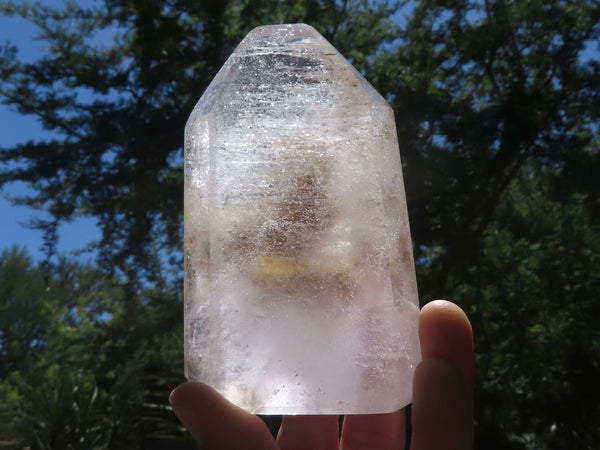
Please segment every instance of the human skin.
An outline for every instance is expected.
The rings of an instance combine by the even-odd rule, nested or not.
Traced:
[[[405,408],[389,414],[345,415],[340,435],[337,416],[284,416],[276,440],[261,419],[232,404],[207,385],[196,382],[187,382],[179,386],[171,393],[170,400],[173,410],[204,450],[231,450],[235,449],[256,450],[404,450],[406,441]],[[422,307],[419,319],[419,334],[423,359],[415,371],[413,387],[411,450],[468,450],[473,448],[473,345],[472,328],[466,315],[456,304],[443,300],[436,300]]]

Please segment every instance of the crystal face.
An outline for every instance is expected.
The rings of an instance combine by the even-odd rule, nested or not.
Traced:
[[[419,309],[400,158],[392,109],[367,81],[314,28],[301,24],[258,27],[247,35],[216,76],[192,112],[185,129],[185,376],[211,385],[232,402],[255,414],[357,414],[393,412],[411,402],[413,372],[421,357],[417,331]]]

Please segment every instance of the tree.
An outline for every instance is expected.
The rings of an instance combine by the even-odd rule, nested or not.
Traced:
[[[489,448],[593,448],[599,437],[600,394],[595,386],[600,364],[600,338],[593,321],[597,314],[600,190],[598,141],[600,65],[594,46],[600,36],[600,7],[595,1],[425,0],[405,3],[410,14],[405,25],[393,21],[401,5],[380,1],[288,0],[105,2],[102,6],[85,8],[73,4],[57,9],[2,3],[4,14],[19,14],[37,24],[50,52],[40,60],[29,64],[20,63],[15,47],[5,47],[0,58],[0,96],[25,114],[34,114],[58,136],[53,141],[31,142],[2,150],[0,184],[18,180],[29,182],[35,193],[23,203],[48,210],[54,219],[43,224],[51,250],[55,224],[79,214],[97,217],[104,236],[98,246],[104,271],[117,274],[118,290],[110,295],[113,320],[97,325],[85,348],[104,357],[89,366],[100,392],[132,392],[132,404],[143,404],[152,392],[162,392],[176,370],[153,348],[165,344],[164,354],[176,362],[179,349],[168,337],[179,327],[179,275],[168,272],[167,257],[179,272],[182,209],[181,136],[187,115],[231,50],[248,30],[265,22],[311,22],[390,100],[396,114],[422,299],[447,296],[464,306],[474,323],[477,354],[476,430],[478,441]],[[152,382],[146,378],[140,391],[134,376],[116,376],[115,367],[127,374],[141,375],[148,364],[160,376]],[[118,417],[136,416],[126,404],[119,404]],[[94,35],[98,33],[115,37],[111,45]],[[127,445],[140,445],[142,432]],[[133,332],[145,337],[141,349]]]
[[[48,54],[28,65],[18,61],[16,47],[5,47],[0,59],[0,90],[4,103],[16,106],[22,114],[35,114],[44,127],[55,132],[57,137],[51,141],[25,143],[3,151],[0,157],[7,164],[0,177],[0,185],[16,180],[28,182],[36,194],[18,201],[49,211],[56,220],[41,224],[51,239],[57,224],[74,216],[85,215],[97,217],[103,238],[95,246],[101,252],[103,266],[130,274],[143,272],[150,281],[163,270],[161,252],[176,252],[176,265],[181,261],[179,250],[182,237],[182,150],[184,125],[194,105],[234,47],[249,30],[266,19],[312,22],[331,39],[338,40],[359,65],[385,40],[393,37],[394,26],[389,17],[395,10],[384,6],[370,6],[361,1],[244,2],[215,0],[198,2],[166,1],[139,2],[107,0],[101,7],[83,7],[71,2],[62,9],[5,3],[1,7],[5,14],[17,14],[35,23],[40,29],[40,38],[48,42]],[[111,46],[94,35],[110,33],[115,41]],[[348,38],[356,35],[361,32],[359,40]]]
[[[0,95],[4,103],[16,106],[21,113],[35,115],[46,129],[52,130],[56,137],[49,141],[24,143],[1,152],[0,186],[15,180],[26,181],[35,194],[15,201],[49,211],[53,219],[37,224],[44,232],[49,261],[53,261],[57,226],[72,217],[86,215],[97,217],[103,238],[94,244],[100,253],[100,265],[108,275],[115,274],[124,282],[110,295],[113,320],[93,327],[81,350],[70,355],[101,355],[97,361],[86,366],[102,395],[119,400],[105,416],[121,422],[110,434],[110,440],[131,447],[151,445],[159,436],[179,436],[165,403],[170,388],[179,380],[182,372],[181,345],[172,345],[181,340],[180,251],[182,224],[182,147],[184,123],[197,100],[239,40],[252,28],[268,20],[292,22],[303,21],[317,25],[331,40],[338,38],[359,65],[385,40],[393,38],[392,8],[360,1],[250,2],[225,1],[181,2],[177,1],[127,2],[106,1],[96,7],[81,7],[74,2],[57,9],[38,5],[2,3],[1,9],[6,15],[17,14],[36,24],[49,52],[33,64],[20,63],[16,46],[5,46],[0,57]],[[111,35],[115,42],[109,44],[98,35]],[[361,40],[350,39],[359,30]],[[53,265],[48,263],[45,272],[53,270]]]
[[[73,349],[69,348],[76,327],[86,325],[80,320],[85,316],[92,318],[103,312],[108,305],[101,305],[87,296],[99,285],[97,274],[93,277],[95,281],[89,286],[89,270],[79,269],[62,258],[51,277],[39,264],[34,264],[25,250],[13,247],[0,253],[0,350],[1,362],[0,385],[2,436],[39,448],[95,448],[94,443],[103,437],[110,428],[103,426],[103,419],[96,412],[97,390],[89,373],[85,371],[85,361],[79,361],[77,365],[71,367],[68,356]]]
[[[600,307],[595,298],[600,285],[599,267],[600,243],[597,224],[587,211],[586,199],[580,194],[574,194],[563,203],[556,202],[547,194],[555,175],[553,169],[545,169],[536,180],[527,179],[523,173],[508,188],[499,205],[499,218],[493,221],[484,234],[482,252],[468,270],[476,282],[461,280],[455,282],[457,296],[473,308],[472,318],[479,324],[478,347],[485,350],[477,352],[478,378],[481,382],[478,411],[480,442],[488,448],[507,448],[509,444],[523,448],[594,448],[600,433],[600,391],[595,381],[600,375],[600,336],[594,323]]]
[[[61,257],[49,273],[42,263],[35,264],[24,250],[14,247],[0,253],[0,355],[1,359],[0,388],[0,436],[6,440],[34,448],[181,448],[189,440],[182,433],[166,402],[170,389],[182,380],[182,326],[173,326],[179,316],[177,293],[157,287],[142,290],[126,301],[124,297],[131,294],[128,284],[102,273],[98,268]]]
[[[598,164],[596,133],[598,114],[598,59],[587,60],[583,52],[598,39],[600,10],[594,2],[531,1],[518,3],[502,1],[468,2],[420,1],[402,36],[405,44],[383,59],[376,79],[392,97],[397,113],[402,150],[407,167],[406,173],[415,242],[428,248],[440,242],[448,256],[436,260],[438,278],[433,285],[438,292],[443,292],[450,272],[477,252],[479,238],[493,218],[501,196],[529,160],[539,160],[543,167],[556,164],[564,167],[555,176],[575,183],[564,188],[589,192],[591,204],[599,188],[588,169]],[[402,77],[391,77],[389,67],[402,68]]]
[[[401,34],[402,42],[396,50],[380,56],[374,80],[393,102],[396,113],[419,276],[420,293],[426,297],[449,296],[465,308],[473,321],[477,353],[477,439],[485,448],[593,448],[599,437],[598,421],[600,396],[593,380],[598,377],[598,334],[592,321],[598,309],[593,293],[598,287],[597,263],[600,184],[600,155],[598,141],[600,70],[598,54],[591,51],[600,35],[600,7],[595,1],[520,1],[488,0],[484,1],[420,1]],[[583,405],[574,400],[580,388],[587,390],[586,416],[576,412]]]
[[[37,354],[45,345],[43,338],[46,329],[51,326],[54,305],[44,301],[38,294],[44,292],[44,281],[39,271],[33,268],[33,263],[25,251],[15,246],[0,253],[0,296],[2,300],[0,307],[0,377],[5,377],[12,371],[21,369],[28,360],[36,358]]]

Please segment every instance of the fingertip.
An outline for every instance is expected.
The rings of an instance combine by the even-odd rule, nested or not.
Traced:
[[[185,399],[190,396],[190,391],[196,390],[200,388],[200,386],[196,386],[200,383],[192,382],[188,381],[183,383],[175,388],[171,392],[168,399],[169,403],[174,407],[181,405],[185,403]]]
[[[230,402],[209,386],[203,383],[191,381],[180,385],[171,392],[169,400],[175,414],[196,440],[203,448],[218,450],[234,448],[259,449],[276,449],[275,443],[268,429],[262,420]],[[235,429],[235,433],[230,432]]]
[[[200,382],[194,381],[189,381],[181,384],[174,389],[169,396],[169,403],[175,408],[191,407],[198,408],[205,404],[209,404],[213,407],[226,408],[238,408],[224,398],[215,390],[210,386]]]
[[[430,322],[438,322],[442,320],[446,322],[447,325],[455,327],[471,334],[472,336],[472,328],[469,320],[465,312],[456,304],[447,300],[438,299],[428,303],[422,308],[420,318],[420,324],[423,325],[428,326]]]

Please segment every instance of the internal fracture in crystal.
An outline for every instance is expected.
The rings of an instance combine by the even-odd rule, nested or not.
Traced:
[[[185,347],[186,377],[209,384],[231,401],[255,414],[345,414],[384,413],[399,409],[411,401],[413,371],[421,358],[417,333],[419,309],[400,158],[392,109],[367,81],[313,27],[299,24],[259,27],[247,35],[216,76],[192,112],[185,130]]]

